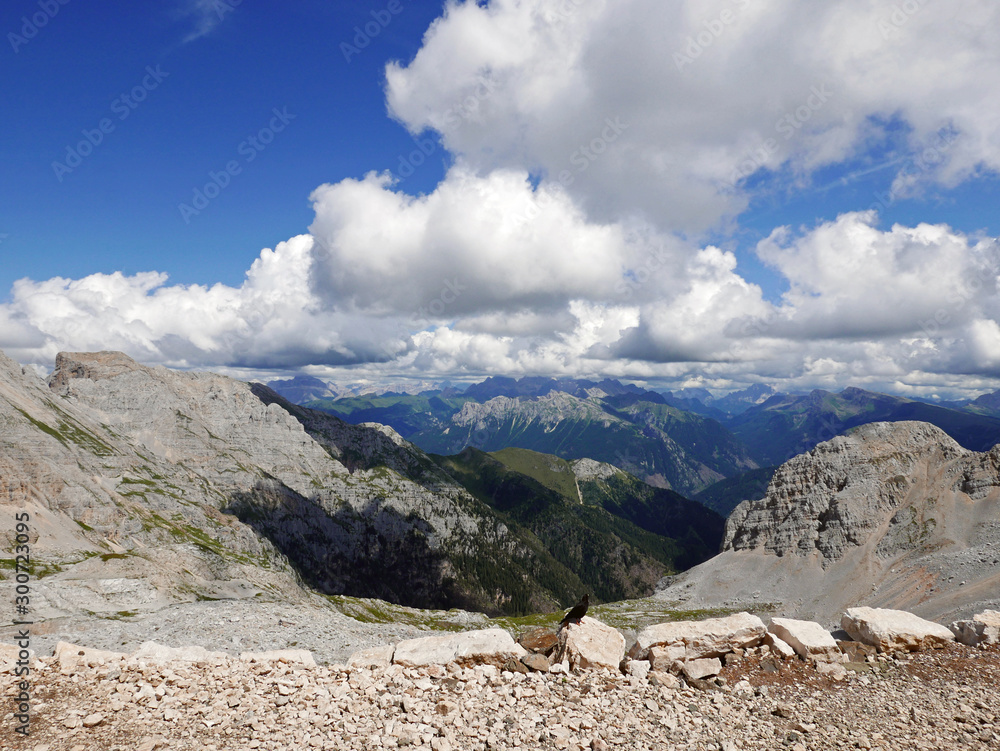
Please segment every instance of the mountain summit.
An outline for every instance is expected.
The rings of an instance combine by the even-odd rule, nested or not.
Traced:
[[[683,599],[688,607],[735,606],[738,602],[783,603],[785,611],[798,617],[829,619],[847,607],[857,605],[906,609],[928,618],[943,620],[1000,605],[1000,445],[985,453],[969,452],[933,424],[905,422],[868,424],[824,443],[780,466],[762,499],[743,501],[728,518],[723,553],[670,581],[658,597]]]
[[[582,589],[595,590],[590,572],[563,564],[529,529],[466,490],[422,451],[384,424],[349,424],[336,417],[292,404],[267,387],[209,373],[186,373],[144,366],[118,352],[60,353],[48,384],[0,353],[0,504],[31,514],[33,555],[49,568],[37,581],[33,603],[42,615],[53,616],[81,609],[96,613],[151,609],[182,601],[269,595],[295,600],[310,590],[377,598],[411,606],[509,613],[549,611],[571,603]],[[658,575],[673,569],[671,557],[662,556],[635,595],[649,594]],[[653,532],[643,544],[669,548],[679,558],[694,550]],[[721,534],[721,518],[716,529],[697,545],[715,547]]]

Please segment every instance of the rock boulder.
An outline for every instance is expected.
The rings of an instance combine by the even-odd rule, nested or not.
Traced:
[[[552,629],[540,627],[528,630],[520,634],[518,638],[518,643],[528,651],[547,655],[551,653],[558,644],[558,637],[556,632]]]
[[[383,669],[388,667],[392,664],[395,648],[392,644],[360,650],[352,654],[348,660],[347,665],[353,667]]]
[[[857,641],[874,646],[881,652],[894,651],[918,651],[935,647],[954,640],[954,635],[948,628],[920,618],[906,611],[860,607],[848,609],[841,619],[841,627]]]
[[[719,657],[738,648],[752,647],[761,643],[767,631],[760,618],[744,611],[730,616],[699,621],[681,621],[658,624],[642,629],[637,636],[637,641],[630,651],[632,659],[647,659],[651,647],[660,646],[683,645],[685,649],[685,661],[709,657]]]
[[[773,618],[768,630],[781,640],[789,645],[800,658],[809,660],[829,662],[842,662],[844,656],[836,641],[830,633],[817,622],[783,618]]]
[[[516,643],[505,630],[494,628],[439,636],[418,638],[400,642],[396,645],[392,663],[409,667],[414,667],[455,662],[464,666],[481,664],[502,667],[511,656],[519,658],[527,653],[525,649]]]
[[[764,640],[764,644],[769,647],[772,653],[784,659],[788,659],[796,656],[796,652],[789,644],[779,637],[774,632],[769,631]]]
[[[1000,643],[1000,611],[986,610],[976,615],[972,619],[953,622],[949,627],[955,636],[956,640],[969,646],[977,646],[981,644],[993,644]]]
[[[556,662],[568,661],[571,667],[584,668],[607,668],[617,671],[625,655],[625,639],[619,631],[591,617],[584,616],[579,624],[571,622],[559,631],[559,642],[556,652]]]
[[[54,649],[54,656],[61,672],[68,673],[83,667],[93,667],[100,664],[105,664],[122,661],[128,657],[126,654],[82,647],[82,646],[60,641]]]
[[[686,679],[690,681],[701,680],[718,675],[721,671],[722,667],[721,661],[717,658],[701,658],[687,661],[683,663],[682,671]]]
[[[213,652],[199,646],[190,646],[174,648],[149,641],[142,644],[138,650],[131,655],[131,660],[155,663],[188,662],[195,663],[218,663],[225,662],[231,659],[228,654],[221,652]]]

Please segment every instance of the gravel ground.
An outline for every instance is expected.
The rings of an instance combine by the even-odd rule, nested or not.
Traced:
[[[353,652],[364,648],[389,644],[426,633],[428,628],[402,623],[367,623],[356,620],[320,602],[314,605],[245,600],[198,601],[171,606],[149,613],[115,619],[80,616],[37,623],[32,627],[31,646],[38,656],[51,655],[57,642],[61,640],[87,647],[126,653],[134,652],[146,640],[172,647],[199,646],[236,655],[243,651],[261,651],[293,648],[310,650],[318,663],[344,663]],[[454,612],[447,614],[459,627],[472,628],[486,619],[479,614]],[[7,625],[0,627],[0,642],[12,643],[17,629]]]
[[[795,751],[841,749],[1000,749],[1000,648],[974,649],[952,644],[946,648],[899,658],[882,658],[840,682],[821,676],[806,663],[747,657],[724,668],[725,688],[714,692],[672,687],[603,670],[568,675],[504,673],[493,667],[406,669],[396,666],[379,671],[328,666],[307,668],[277,663],[230,662],[218,665],[102,665],[60,668],[49,658],[35,676],[31,738],[14,735],[12,715],[1,718],[0,744],[4,749],[40,751],[221,751],[249,749],[372,749],[406,747],[436,751],[511,749],[615,749],[724,751],[787,748]],[[12,695],[14,677],[0,676],[2,694]]]

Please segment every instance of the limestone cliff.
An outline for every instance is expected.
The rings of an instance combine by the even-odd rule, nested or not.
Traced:
[[[722,554],[665,584],[658,596],[679,599],[700,606],[752,601],[778,603],[799,615],[824,618],[849,605],[906,608],[926,617],[964,613],[1000,597],[1000,446],[984,454],[965,450],[938,428],[921,422],[872,423],[826,442],[780,466],[762,499],[743,501],[728,519]]]
[[[48,615],[81,610],[100,612],[152,608],[171,601],[270,593],[293,598],[300,580],[329,593],[362,594],[420,606],[455,606],[503,610],[505,593],[477,566],[483,557],[528,582],[529,596],[539,608],[555,604],[524,571],[534,565],[529,547],[494,514],[445,475],[419,450],[382,425],[349,425],[334,417],[293,406],[265,387],[209,373],[186,373],[142,366],[119,352],[60,354],[48,384],[0,353],[0,503],[9,517],[22,510],[31,513],[36,574],[51,573],[36,583],[35,607]],[[13,523],[0,530],[0,545],[11,551]]]

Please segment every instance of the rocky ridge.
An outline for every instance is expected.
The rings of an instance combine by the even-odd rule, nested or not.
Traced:
[[[1000,446],[984,454],[965,450],[938,428],[924,422],[872,423],[824,443],[780,466],[762,499],[742,502],[728,518],[722,552],[702,565],[662,583],[657,597],[686,603],[687,607],[737,606],[747,602],[770,603],[790,614],[827,621],[845,607],[860,604],[907,609],[929,618],[956,618],[986,607],[997,607],[1000,590]]]
[[[169,604],[200,599],[261,597],[296,603],[308,598],[303,581],[327,593],[347,592],[415,605],[502,609],[506,592],[483,579],[473,564],[482,556],[517,577],[535,564],[530,542],[439,470],[424,453],[383,425],[350,425],[334,417],[292,405],[267,388],[208,373],[183,373],[142,366],[121,353],[59,354],[49,385],[0,353],[0,505],[31,516],[32,553],[38,564],[32,606],[41,618],[78,612],[109,613],[156,610]],[[557,604],[528,577],[529,596],[539,611]],[[10,550],[12,526],[0,532]],[[10,580],[0,582],[0,593],[12,588]]]

